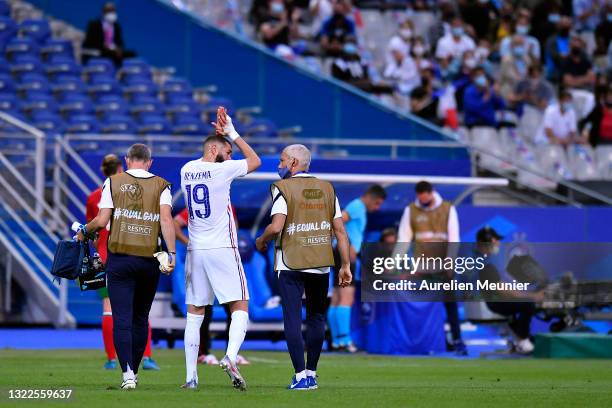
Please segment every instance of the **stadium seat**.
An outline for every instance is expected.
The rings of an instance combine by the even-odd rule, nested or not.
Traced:
[[[93,79],[93,80],[87,88],[89,94],[96,100],[105,95],[120,95],[120,90],[119,85],[116,79],[112,77],[100,76]]]
[[[49,23],[46,19],[26,19],[20,24],[19,28],[19,32],[22,36],[33,39],[40,44],[43,44],[51,35],[51,31]]]
[[[159,100],[156,97],[144,94],[139,94],[131,101],[129,110],[131,114],[137,117],[143,116],[147,114],[163,115],[163,106]]]
[[[74,60],[70,59],[60,59],[62,60],[51,62],[46,68],[46,72],[48,76],[52,81],[56,82],[60,80],[60,78],[73,78],[80,77],[82,69]]]
[[[5,0],[0,0],[0,16],[10,16],[11,10],[9,3]]]
[[[64,122],[61,117],[57,114],[49,112],[42,111],[38,111],[33,113],[32,118],[32,122],[35,127],[48,133],[60,133],[64,131],[66,126]]]
[[[481,150],[477,150],[479,161],[479,165],[487,169],[498,169],[504,166],[504,162],[498,158],[506,155],[504,144],[507,144],[505,137],[503,142],[502,137],[495,128],[489,127],[475,127],[471,130],[470,137],[472,145]],[[493,155],[487,155],[482,151],[491,153]]]
[[[265,118],[253,118],[249,124],[244,126],[244,131],[247,135],[255,137],[274,137],[278,136],[278,131],[276,126],[272,120]]]
[[[59,108],[63,116],[68,118],[75,115],[85,114],[89,114],[93,112],[93,106],[91,101],[88,97],[84,95],[75,94],[66,95],[65,99]]]
[[[217,106],[224,106],[229,115],[234,115],[234,111],[235,112],[233,103],[229,98],[215,97],[209,100],[206,104],[206,110],[210,112],[216,112]]]
[[[126,102],[122,99],[108,98],[110,96],[115,96],[113,95],[104,95],[98,102],[95,108],[96,114],[100,117],[110,117],[110,115],[124,115],[128,114],[128,107]]]
[[[22,55],[27,55],[35,57],[38,59],[39,53],[39,47],[37,43],[33,40],[29,38],[23,38],[13,37],[6,45],[4,51],[5,58],[9,61],[16,61],[16,57]]]
[[[120,79],[122,83],[126,84],[130,84],[136,82],[140,80],[151,81],[152,83],[152,72],[151,68],[147,65],[140,64],[124,65],[120,70],[118,74]]]
[[[141,125],[138,126],[138,134],[170,134],[170,126],[167,120],[163,115],[147,115],[140,117]]]
[[[544,145],[536,147],[536,157],[537,157],[540,169],[547,174],[555,178],[561,178],[566,179],[573,178],[568,163],[567,156],[562,146],[558,145]]]
[[[101,122],[101,128],[103,133],[109,133],[130,134],[134,133],[136,128],[136,124],[132,118],[126,115],[118,114],[110,114]]]
[[[0,110],[8,112],[9,111],[13,112],[18,110],[18,106],[19,104],[18,99],[16,95],[11,93],[0,93]]]
[[[15,83],[11,75],[4,73],[0,73],[0,94],[3,93],[13,93],[16,89]]]
[[[28,73],[23,75],[22,76],[20,82],[17,86],[17,90],[23,95],[30,92],[35,92],[50,93],[50,87],[46,77],[39,73]]]
[[[150,80],[142,78],[138,79],[134,79],[130,84],[125,84],[122,89],[125,96],[130,99],[134,100],[140,96],[150,96],[157,97],[158,89],[157,85]]]
[[[213,129],[211,125],[207,125],[197,118],[189,115],[181,116],[176,118],[172,127],[172,133],[180,135],[206,136],[212,133]]]
[[[57,104],[55,100],[51,95],[47,93],[34,92],[29,94],[27,100],[23,101],[21,107],[22,112],[27,115],[31,116],[35,112],[41,111],[42,112],[57,112]]]
[[[9,65],[10,73],[16,78],[20,78],[22,75],[30,73],[43,73],[43,67],[39,60],[37,56],[31,55],[23,55],[19,57],[20,61]]]
[[[608,180],[612,180],[612,145],[601,145],[596,147],[597,168],[599,173],[604,179]]]
[[[51,84],[51,91],[55,96],[59,100],[65,100],[68,95],[74,94],[81,95],[85,95],[86,89],[84,83],[79,79],[71,77],[61,77],[57,84]]]
[[[4,50],[6,44],[16,35],[17,31],[17,26],[16,22],[7,16],[0,16],[0,51]]]
[[[249,319],[256,322],[277,321],[282,320],[282,308],[279,306],[267,309],[265,306],[268,299],[272,297],[272,293],[266,281],[265,272],[267,265],[265,256],[257,252],[255,252],[249,261],[245,261],[243,265],[246,277],[249,284]]]
[[[567,150],[569,164],[575,180],[592,180],[601,179],[604,177],[598,173],[594,150],[591,146],[579,145],[570,145]]]
[[[68,125],[66,131],[69,133],[100,133],[100,127],[95,117],[91,115],[83,114],[79,114],[70,117],[68,121]]]
[[[94,76],[101,75],[105,75],[111,77],[115,77],[115,69],[114,64],[110,60],[103,58],[93,58],[88,61],[86,66],[83,69],[83,73],[87,75],[88,81]]]
[[[74,58],[74,53],[72,44],[70,41],[63,39],[49,39],[46,43],[41,49],[41,56],[43,60],[51,62],[58,59],[59,56],[63,57]]]

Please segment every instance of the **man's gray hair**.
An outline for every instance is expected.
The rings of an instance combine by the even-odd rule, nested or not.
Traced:
[[[308,171],[311,161],[311,153],[307,147],[301,144],[295,144],[287,146],[283,151],[291,158],[294,158],[298,160],[300,166],[304,171]]]
[[[151,160],[151,152],[150,148],[146,145],[137,143],[132,145],[128,150],[126,155],[127,159],[146,162]]]

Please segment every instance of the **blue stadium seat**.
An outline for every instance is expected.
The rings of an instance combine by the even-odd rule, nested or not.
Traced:
[[[10,75],[6,73],[0,73],[0,94],[3,93],[13,93],[16,89],[15,83],[11,75]]]
[[[46,94],[32,94],[32,98],[22,102],[21,107],[22,112],[26,115],[32,117],[35,112],[48,112],[52,113],[57,112],[57,104],[55,100],[50,95]]]
[[[8,74],[10,75],[9,63],[8,62],[4,57],[0,55],[0,73],[4,74]],[[1,43],[0,45],[1,47]]]
[[[101,117],[108,117],[115,114],[126,115],[128,112],[128,107],[126,102],[122,99],[108,99],[107,97],[112,95],[104,95],[98,102],[95,108],[97,115]]]
[[[66,125],[63,120],[58,114],[50,112],[40,111],[35,111],[32,115],[32,122],[35,127],[48,133],[60,133],[64,131],[66,127]]]
[[[74,94],[66,95],[65,100],[61,103],[59,108],[61,113],[66,117],[71,117],[76,115],[87,114],[93,113],[93,106],[91,101],[88,97],[84,95]]]
[[[282,310],[280,306],[266,310],[265,305],[267,300],[273,295],[266,281],[265,272],[267,266],[267,262],[265,256],[257,252],[255,252],[250,260],[243,260],[243,264],[246,277],[249,284],[249,318],[253,321],[259,322],[272,321],[277,321],[282,320]]]
[[[124,63],[123,67],[119,71],[119,77],[121,81],[126,84],[130,84],[135,81],[142,80],[152,81],[152,72],[151,67],[145,64],[126,64]]]
[[[48,64],[45,70],[48,76],[52,81],[56,82],[60,80],[60,78],[66,77],[73,78],[80,77],[82,69],[74,60],[66,58],[66,59],[57,60],[52,62]]]
[[[255,137],[278,137],[278,130],[274,122],[269,119],[265,118],[254,118],[247,126],[246,124],[244,131],[247,135]]]
[[[193,91],[191,84],[186,79],[178,78],[173,78],[167,80],[162,86],[162,92],[165,94],[185,94],[191,96]]]
[[[17,86],[18,91],[22,94],[33,92],[44,93],[50,93],[50,87],[47,78],[43,75],[39,73],[33,72],[35,73],[28,73],[21,75],[20,82]]]
[[[19,78],[24,75],[30,73],[39,73],[43,72],[43,67],[37,56],[29,55],[23,55],[19,57],[20,62],[13,63],[9,65],[10,72],[14,77]]]
[[[182,116],[177,120],[175,120],[175,123],[172,127],[172,134],[180,135],[207,136],[213,132],[213,126],[207,125],[197,118],[190,116]]]
[[[69,133],[100,133],[100,127],[98,122],[95,116],[84,114],[79,114],[70,117],[68,121],[68,125],[66,131]]]
[[[137,67],[142,71],[151,70],[151,66],[145,61],[143,59],[137,58],[128,58],[124,60],[122,65],[122,69],[131,69]]]
[[[36,41],[40,44],[43,44],[51,35],[51,31],[50,26],[48,20],[44,19],[26,19],[21,23],[19,28],[19,32],[22,36],[30,38]]]
[[[233,102],[230,99],[221,97],[214,97],[209,100],[206,105],[206,110],[210,112],[216,112],[217,106],[224,106],[229,114],[233,115],[235,111]]]
[[[200,107],[194,102],[190,101],[191,102],[186,102],[166,105],[165,111],[167,115],[173,118],[179,116],[192,116],[198,118],[200,117],[201,111]]]
[[[90,95],[96,100],[105,95],[120,95],[120,90],[119,85],[115,78],[111,77],[101,76],[96,76],[87,88]]]
[[[140,96],[151,96],[156,97],[158,92],[158,88],[156,84],[149,80],[141,78],[142,79],[136,79],[132,82],[123,86],[123,91],[126,97],[133,100]]]
[[[131,101],[129,109],[131,114],[137,117],[144,116],[150,114],[159,115],[159,116],[163,115],[163,106],[161,102],[154,96],[146,95],[139,94]]]
[[[126,115],[115,114],[111,114],[102,120],[102,133],[110,133],[131,134],[135,133],[136,128],[136,124],[134,120],[130,117]]]
[[[80,78],[62,77],[58,83],[51,85],[51,90],[57,99],[62,101],[66,99],[67,95],[74,94],[85,95],[86,91],[85,86]]]
[[[16,95],[11,93],[0,93],[0,110],[3,111],[17,111],[18,107],[18,99]]]
[[[108,76],[115,76],[115,67],[113,62],[108,59],[102,58],[92,58],[88,60],[87,64],[82,71],[89,77],[95,75],[105,74]]]
[[[6,45],[4,51],[5,58],[9,61],[15,61],[18,55],[27,55],[36,57],[38,60],[39,52],[39,47],[37,43],[33,40],[29,38],[23,38],[13,37]]]
[[[10,16],[11,10],[10,6],[6,0],[0,0],[0,16]]]
[[[60,59],[57,57],[67,57],[73,59],[74,55],[73,47],[71,42],[67,40],[63,39],[57,39],[53,38],[48,40],[45,45],[41,49],[41,55],[43,60],[51,62]]]
[[[5,46],[17,33],[17,23],[8,16],[0,16],[0,51],[4,50]]]
[[[158,115],[149,114],[141,117],[141,125],[138,126],[138,133],[143,134],[170,134],[170,125],[168,121],[164,116]]]

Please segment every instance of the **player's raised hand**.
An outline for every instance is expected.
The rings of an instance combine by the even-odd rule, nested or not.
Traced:
[[[225,136],[229,138],[234,142],[240,135],[236,131],[233,124],[232,119],[227,113],[225,108],[223,106],[219,106],[217,110],[217,122],[210,122],[215,128],[216,134],[221,136]]]

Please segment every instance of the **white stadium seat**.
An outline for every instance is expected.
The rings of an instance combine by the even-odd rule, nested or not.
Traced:
[[[603,178],[598,171],[594,150],[591,146],[579,145],[573,145],[568,147],[568,154],[569,164],[575,180],[594,180]]]
[[[612,180],[612,145],[601,145],[596,148],[596,153],[598,172],[601,176],[603,178],[607,180]]]
[[[568,179],[573,177],[572,176],[568,163],[567,156],[563,147],[559,145],[544,145],[536,147],[536,155],[540,170],[549,175],[556,178]]]
[[[485,168],[494,169],[501,169],[508,166],[503,160],[496,158],[499,157],[507,157],[507,152],[504,148],[504,143],[502,143],[499,133],[495,128],[489,127],[474,127],[471,132],[471,141],[474,146],[496,156],[496,157],[478,151],[479,161],[479,165]]]

